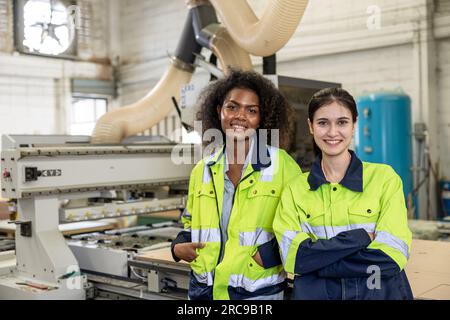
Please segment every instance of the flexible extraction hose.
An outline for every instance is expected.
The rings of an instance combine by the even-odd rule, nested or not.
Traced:
[[[124,138],[138,134],[153,127],[168,115],[174,109],[173,98],[179,101],[181,88],[190,82],[194,71],[195,54],[200,54],[202,46],[209,47],[218,58],[225,73],[227,73],[229,67],[237,68],[245,70],[252,70],[250,55],[237,45],[225,28],[219,25],[214,9],[208,1],[193,0],[188,3],[190,10],[186,24],[178,47],[169,68],[158,83],[148,95],[134,104],[109,112],[98,120],[91,139],[91,144],[120,144]]]
[[[181,86],[189,83],[192,77],[192,72],[183,69],[177,66],[176,59],[170,66],[159,82],[147,96],[135,103],[107,113],[98,120],[91,139],[91,144],[120,144],[125,137],[132,136],[141,133],[157,124],[173,110],[172,96],[179,102],[180,96]]]
[[[250,55],[235,42],[228,32],[226,28],[221,25],[218,21],[214,7],[210,3],[209,1],[201,0],[191,0],[190,7],[192,11],[193,21],[193,26],[197,43],[211,50],[219,60],[225,75],[229,71],[228,67],[232,67],[244,70],[252,70],[253,68]]]
[[[237,68],[243,70],[252,70],[253,68],[252,62],[249,54],[238,45],[233,39],[228,32],[224,27],[219,27],[216,31],[211,39],[210,48],[217,57],[226,75],[229,71],[228,67],[232,67]]]
[[[309,0],[272,0],[266,6],[260,21],[257,17],[249,5],[246,0],[210,0],[231,36],[236,41],[239,46],[252,55],[264,57],[271,56],[283,48],[295,32],[302,18]]]

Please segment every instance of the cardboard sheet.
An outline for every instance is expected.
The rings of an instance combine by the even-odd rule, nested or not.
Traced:
[[[415,299],[427,299],[450,300],[450,242],[421,240],[413,240],[410,259],[405,270],[412,288]]]
[[[412,245],[412,250],[409,262],[406,268],[407,275],[411,285],[415,299],[425,299],[450,300],[450,242],[443,242],[423,240],[413,240]],[[172,258],[170,248],[164,248],[148,252],[137,257],[138,260],[156,262],[162,262],[172,264],[176,263]],[[186,264],[186,262],[179,262]]]

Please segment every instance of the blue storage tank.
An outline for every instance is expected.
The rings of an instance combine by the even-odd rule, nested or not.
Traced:
[[[450,181],[441,181],[441,196],[442,204],[443,216],[446,217],[450,217]]]
[[[358,126],[355,137],[355,150],[359,158],[364,161],[371,162],[388,164],[392,166],[402,179],[405,198],[413,191],[412,160],[412,137],[411,100],[409,96],[402,92],[376,92],[363,95],[356,99],[359,116]]]

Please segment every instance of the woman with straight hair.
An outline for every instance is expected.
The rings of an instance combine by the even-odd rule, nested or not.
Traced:
[[[323,89],[314,95],[309,104],[309,127],[318,151],[318,155],[309,173],[305,173],[292,180],[283,191],[274,221],[274,230],[280,246],[283,264],[286,271],[295,275],[293,299],[333,300],[362,299],[412,299],[412,293],[404,269],[409,257],[412,238],[407,222],[407,213],[401,179],[389,165],[363,162],[349,149],[355,129],[358,115],[355,100],[347,91],[339,88]]]

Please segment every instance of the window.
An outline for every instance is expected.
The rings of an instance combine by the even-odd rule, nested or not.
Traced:
[[[17,0],[15,4],[16,28],[16,45],[19,51],[27,53],[55,56],[71,56],[75,55],[76,43],[75,38],[76,34],[75,21],[75,15],[77,11],[73,1],[59,0]]]
[[[98,119],[107,112],[107,106],[108,102],[107,99],[101,98],[74,98],[71,108],[70,121],[70,126],[69,133],[72,135],[91,135],[94,129]]]

